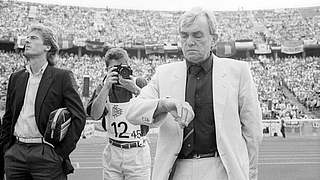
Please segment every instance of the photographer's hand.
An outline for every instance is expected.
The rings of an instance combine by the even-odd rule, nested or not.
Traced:
[[[106,78],[103,83],[104,83],[103,86],[102,90],[105,91],[109,91],[111,89],[112,85],[118,82],[118,72],[114,71],[116,68],[117,67],[111,67],[107,72]]]
[[[130,91],[136,95],[138,95],[140,93],[140,89],[136,84],[134,80],[133,76],[130,76],[130,79],[125,79],[121,76],[119,76],[119,82],[121,86],[129,91]]]

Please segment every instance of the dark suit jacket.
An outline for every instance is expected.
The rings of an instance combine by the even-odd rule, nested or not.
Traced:
[[[4,178],[4,156],[1,142],[0,145],[0,180],[3,180]],[[2,118],[0,115],[0,138],[1,136],[2,122]]]
[[[50,113],[59,108],[66,107],[71,112],[72,116],[71,124],[65,137],[59,144],[55,146],[55,151],[64,159],[63,164],[63,169],[66,174],[72,173],[74,170],[69,159],[69,155],[75,148],[85,124],[85,120],[86,118],[82,102],[76,90],[76,86],[77,86],[71,71],[56,68],[48,65],[43,75],[38,88],[35,103],[35,117],[38,128],[41,134],[44,135]],[[1,143],[3,146],[3,153],[15,142],[14,132],[14,128],[24,102],[24,98],[29,75],[25,68],[10,75],[7,94],[6,109],[3,119],[3,126],[1,136]]]

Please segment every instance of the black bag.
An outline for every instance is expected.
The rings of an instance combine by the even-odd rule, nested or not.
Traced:
[[[44,136],[45,141],[46,141],[52,144],[53,145],[55,145],[62,141],[66,134],[68,130],[68,128],[71,122],[71,113],[66,109],[68,108],[60,108],[50,113],[49,117],[49,121],[48,121],[46,130]]]

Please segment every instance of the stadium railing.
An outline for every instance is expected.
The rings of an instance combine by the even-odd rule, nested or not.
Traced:
[[[284,120],[285,128],[285,132],[286,136],[290,137],[291,136],[320,136],[320,119],[291,119],[289,120]],[[264,136],[282,136],[282,134],[280,130],[281,126],[281,119],[275,119],[273,120],[263,120],[263,132]]]

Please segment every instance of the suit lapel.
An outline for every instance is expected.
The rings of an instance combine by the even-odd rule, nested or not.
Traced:
[[[39,118],[40,110],[43,104],[44,99],[51,85],[53,78],[53,71],[52,67],[48,65],[41,79],[38,89],[35,102],[35,112],[36,122],[38,122]]]
[[[215,118],[216,126],[220,127],[219,123],[222,119],[225,106],[226,98],[228,94],[227,84],[226,77],[227,75],[224,66],[222,62],[218,57],[214,56],[213,71],[213,87],[214,91],[213,95],[214,109],[214,114]]]
[[[174,69],[174,72],[170,81],[168,84],[169,86],[168,91],[169,89],[168,93],[170,96],[175,98],[180,101],[184,102],[185,100],[186,79],[186,62],[184,61],[180,63],[182,64],[176,64],[176,67],[172,68]],[[174,122],[173,124],[177,130],[178,134],[177,140],[179,141],[179,147],[180,145],[179,151],[181,147],[183,139],[183,129],[180,128],[178,124]]]
[[[186,80],[187,77],[186,62],[184,61],[174,69],[175,71],[173,75],[173,79],[171,83],[168,84],[172,87],[169,88],[171,92],[169,93],[172,93],[172,97],[174,97],[181,101],[185,101]]]
[[[22,72],[22,73],[18,78],[15,85],[16,89],[17,99],[17,111],[15,111],[19,114],[23,105],[28,81],[29,75],[29,74],[26,70]]]

